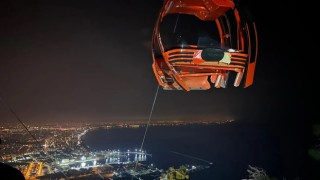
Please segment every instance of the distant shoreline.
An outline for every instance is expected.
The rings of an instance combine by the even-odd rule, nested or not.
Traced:
[[[69,123],[61,122],[63,123],[49,124],[47,123],[43,124],[39,123],[35,124],[30,124],[29,123],[28,128],[59,128],[69,128],[80,127],[97,128],[102,127],[111,128],[115,127],[132,126],[137,125],[142,126],[146,125],[147,121],[143,121],[139,120],[140,121],[124,121],[105,123],[107,122],[95,123]],[[215,124],[219,124],[231,122],[236,121],[233,119],[228,119],[224,120],[204,120],[190,121],[184,120],[186,121],[180,120],[155,120],[151,121],[151,126],[170,125],[180,125],[201,124],[206,125]],[[21,124],[19,123],[4,123],[0,126],[0,130],[2,129],[13,128],[17,128],[21,126]]]

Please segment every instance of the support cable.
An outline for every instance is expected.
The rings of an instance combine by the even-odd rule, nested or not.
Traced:
[[[157,98],[159,90],[160,85],[158,85],[157,88],[154,98],[151,110],[149,116],[148,120],[144,134],[141,144],[140,149],[138,150],[142,151],[142,147],[143,148],[147,133],[150,123],[154,108]],[[136,169],[139,161],[137,160],[135,165],[135,169]]]
[[[38,140],[31,132],[28,128],[23,122],[17,114],[13,109],[11,106],[9,106],[3,98],[3,97],[0,93],[0,100],[5,107],[14,115],[15,119],[19,121],[19,122],[31,136],[37,143],[41,145],[41,144]],[[46,154],[48,156],[54,161],[55,161],[55,158],[53,156]],[[66,174],[61,171],[61,172],[65,177],[68,180],[70,179],[66,176]]]

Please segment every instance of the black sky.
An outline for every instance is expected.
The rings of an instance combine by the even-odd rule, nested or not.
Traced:
[[[2,8],[0,32],[0,88],[2,95],[8,104],[27,122],[45,121],[56,122],[67,121],[80,122],[84,121],[93,122],[107,122],[115,120],[144,120],[148,116],[157,84],[151,68],[152,61],[150,47],[152,32],[157,16],[162,5],[162,1],[138,0],[107,1],[99,0],[87,1],[81,0],[59,1],[16,1],[8,1]],[[160,91],[154,114],[155,119],[171,120],[228,119],[228,118],[273,121],[275,116],[284,116],[297,117],[291,112],[304,111],[303,88],[296,84],[304,78],[293,74],[298,66],[300,47],[295,45],[292,40],[291,33],[300,31],[295,28],[297,24],[302,23],[302,17],[298,17],[297,7],[289,6],[284,9],[285,5],[260,4],[253,1],[245,1],[251,8],[258,28],[260,41],[259,58],[257,64],[255,81],[253,87],[247,88],[211,89],[207,91],[193,91],[188,93],[181,91]],[[0,115],[1,121],[14,121],[13,117],[4,106],[0,106]]]

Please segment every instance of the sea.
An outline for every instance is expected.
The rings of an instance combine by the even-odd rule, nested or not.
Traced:
[[[239,180],[249,178],[247,169],[251,166],[263,168],[270,177],[275,177],[279,179],[286,179],[287,174],[289,167],[283,167],[288,164],[284,162],[286,158],[282,152],[283,143],[277,131],[273,127],[264,124],[244,123],[231,123],[221,124],[201,124],[179,125],[149,126],[142,149],[153,155],[144,163],[151,164],[162,169],[167,169],[172,166],[176,168],[183,164],[196,165],[208,165],[211,167],[191,174],[189,179],[202,180]],[[124,151],[138,149],[140,148],[145,130],[145,126],[138,128],[126,128],[96,129],[87,133],[84,138],[85,144],[91,148],[98,150],[117,150]],[[300,160],[298,156],[293,158],[297,164]],[[293,148],[292,151],[298,151]],[[289,163],[291,166],[296,166]]]

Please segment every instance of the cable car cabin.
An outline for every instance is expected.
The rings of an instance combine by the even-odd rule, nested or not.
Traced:
[[[159,85],[166,90],[208,90],[213,85],[217,88],[225,88],[228,81],[232,81],[235,87],[242,86],[247,87],[252,85],[253,81],[258,49],[257,31],[254,23],[246,11],[240,7],[236,6],[232,0],[166,0],[160,13],[154,29],[152,43],[152,50],[153,62],[152,67]]]

